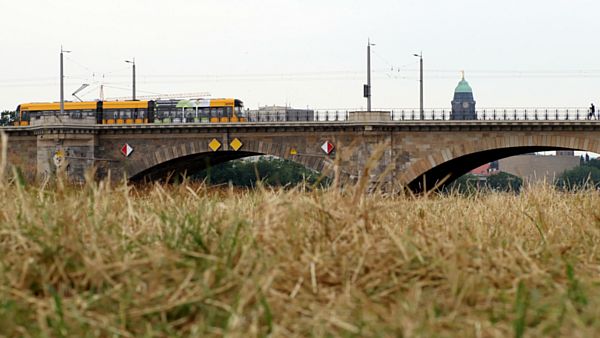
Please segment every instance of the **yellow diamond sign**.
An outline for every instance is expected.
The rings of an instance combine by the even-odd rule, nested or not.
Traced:
[[[211,150],[215,152],[221,147],[221,143],[216,139],[212,139],[212,140],[208,145]]]
[[[235,138],[230,144],[231,148],[236,151],[238,151],[243,145],[243,143],[237,138]]]
[[[290,154],[293,155],[297,155],[297,150],[294,148],[293,147],[290,151]]]

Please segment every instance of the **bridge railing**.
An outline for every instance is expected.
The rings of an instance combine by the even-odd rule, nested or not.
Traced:
[[[471,112],[457,112],[453,113],[451,109],[427,109],[421,114],[418,108],[412,109],[382,109],[376,111],[382,111],[389,112],[391,120],[396,121],[472,120],[504,120],[508,121],[515,120],[527,121],[540,120],[575,120],[598,119],[599,115],[591,116],[588,108],[575,107],[577,108],[487,108],[477,109],[474,114]],[[350,120],[350,114],[354,111],[360,111],[360,109],[333,109],[331,110],[310,110],[254,112],[245,116],[250,122],[261,122],[328,121],[346,121]]]
[[[475,114],[464,112],[456,112],[453,114],[451,109],[430,109],[426,110],[421,114],[419,108],[415,109],[386,109],[377,111],[389,111],[393,121],[411,121],[456,120],[521,120],[525,121],[534,120],[576,120],[597,119],[599,115],[591,116],[588,108],[487,108],[475,110]],[[315,121],[345,121],[349,120],[349,113],[356,110],[318,110],[314,112]]]

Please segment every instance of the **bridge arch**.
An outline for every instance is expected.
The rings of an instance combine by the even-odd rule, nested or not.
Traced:
[[[126,168],[127,177],[131,181],[154,180],[163,178],[170,174],[179,174],[201,170],[205,168],[229,161],[252,156],[269,155],[299,163],[307,168],[326,174],[330,173],[332,162],[328,158],[321,156],[306,155],[301,153],[293,155],[290,146],[263,141],[254,141],[246,143],[238,152],[227,147],[223,150],[210,151],[205,141],[190,141],[173,146],[160,146],[148,155],[131,162]]]
[[[400,176],[400,181],[405,183],[412,191],[419,192],[430,189],[444,181],[444,185],[450,183],[471,170],[490,162],[512,156],[534,152],[560,150],[576,150],[600,153],[600,143],[597,139],[585,136],[516,135],[516,136],[497,137],[485,138],[478,142],[473,141],[438,149],[410,164]]]

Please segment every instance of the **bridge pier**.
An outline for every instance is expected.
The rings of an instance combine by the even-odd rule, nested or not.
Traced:
[[[76,119],[74,125],[48,125],[44,123],[40,123],[40,127],[35,132],[37,149],[35,177],[39,181],[58,174],[65,174],[71,181],[80,182],[84,180],[85,172],[95,165],[96,153],[98,142],[98,137],[97,133],[94,129],[77,126],[83,124],[80,120]],[[67,117],[63,118],[65,124],[73,121]]]

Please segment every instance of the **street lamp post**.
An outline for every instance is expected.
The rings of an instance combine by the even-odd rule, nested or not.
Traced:
[[[60,61],[60,114],[63,115],[64,113],[64,75],[63,58],[63,54],[66,53],[70,53],[70,51],[63,50],[63,48],[61,44]]]
[[[423,100],[424,102],[423,95],[423,59],[422,52],[419,54],[414,54],[415,57],[419,57],[420,61],[420,119],[423,120],[424,118],[424,106]]]
[[[135,101],[136,99],[136,69],[135,58],[131,59],[133,60],[125,60],[126,63],[128,63],[132,64],[132,81],[133,81],[132,85],[133,91],[132,96],[132,100]]]
[[[367,98],[367,111],[370,112],[371,110],[371,92],[372,94],[371,85],[371,67],[370,54],[371,54],[370,50],[371,46],[375,46],[375,44],[370,43],[370,39],[368,40],[367,53],[367,83],[364,87],[364,97]]]

